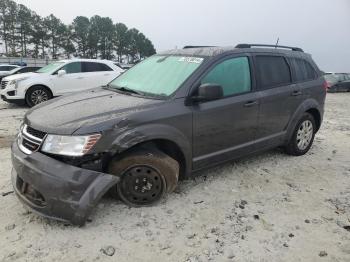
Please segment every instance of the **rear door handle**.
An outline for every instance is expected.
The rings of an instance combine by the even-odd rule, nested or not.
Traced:
[[[293,91],[291,95],[293,96],[297,96],[302,95],[302,92],[300,90],[297,90]]]
[[[84,77],[77,77],[77,79],[80,79],[78,80],[83,79],[84,79]]]
[[[249,101],[243,105],[245,106],[243,107],[251,107],[256,105],[259,103],[256,101]]]

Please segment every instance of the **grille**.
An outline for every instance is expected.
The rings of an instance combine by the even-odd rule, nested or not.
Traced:
[[[26,148],[31,151],[37,151],[40,145],[25,138],[23,138],[22,143],[22,145]]]
[[[42,139],[45,137],[46,133],[35,129],[28,126],[27,127],[26,132],[35,137]]]
[[[40,147],[46,135],[46,133],[34,129],[26,125],[22,128],[21,132],[18,136],[18,143],[20,150],[26,154],[30,154],[38,150],[39,150]]]
[[[5,89],[8,83],[8,81],[2,81],[1,84],[1,89]]]

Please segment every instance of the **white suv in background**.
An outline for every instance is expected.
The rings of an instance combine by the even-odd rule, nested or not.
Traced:
[[[124,71],[111,61],[103,60],[81,59],[73,60],[62,60],[48,65],[40,69],[34,73],[29,73],[5,77],[1,83],[0,96],[5,101],[20,104],[26,104],[31,107],[54,97],[69,93],[82,91],[93,88],[106,85],[122,73]]]
[[[0,78],[2,78],[4,76],[8,75],[8,73],[12,70],[17,69],[15,68],[20,68],[19,66],[15,65],[0,64]]]

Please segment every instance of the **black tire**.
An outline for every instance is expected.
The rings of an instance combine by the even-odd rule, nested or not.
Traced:
[[[177,161],[160,151],[155,149],[148,150],[142,149],[125,154],[125,155],[120,158],[117,157],[112,160],[108,169],[109,173],[120,177],[120,182],[110,190],[112,196],[123,201],[126,205],[133,207],[149,206],[158,202],[166,193],[171,192],[175,189],[178,181],[179,173],[179,165]]]
[[[303,115],[296,126],[294,131],[292,137],[287,145],[286,144],[285,150],[287,154],[295,156],[300,156],[306,154],[312,146],[314,138],[316,131],[316,126],[314,118],[311,114],[307,113],[304,113]],[[312,128],[312,133],[308,133],[309,128],[304,129],[306,128],[304,127],[308,127]],[[303,143],[302,140],[306,142]],[[302,135],[297,135],[300,134]]]
[[[30,107],[32,107],[36,105],[49,100],[52,98],[52,94],[50,90],[47,88],[43,86],[34,86],[30,88],[29,89],[26,93],[25,98],[26,104]]]

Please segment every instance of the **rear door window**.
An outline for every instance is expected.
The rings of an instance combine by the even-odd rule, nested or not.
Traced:
[[[81,62],[74,62],[67,64],[61,68],[61,70],[65,70],[67,74],[81,73],[82,71],[82,67]]]
[[[287,85],[291,83],[291,75],[289,66],[285,58],[281,56],[279,56],[257,55],[255,61],[256,59],[256,69],[259,82],[260,89],[267,89],[284,85]]]
[[[83,62],[83,72],[97,72],[108,71],[112,71],[112,69],[108,66],[106,64],[93,62]]]
[[[226,60],[222,62],[217,65],[202,79],[201,84],[208,84],[206,83],[214,84],[218,84],[222,86],[224,92],[224,96],[228,96],[241,93],[249,92],[251,89],[251,79],[249,61],[247,57],[239,57]]]

